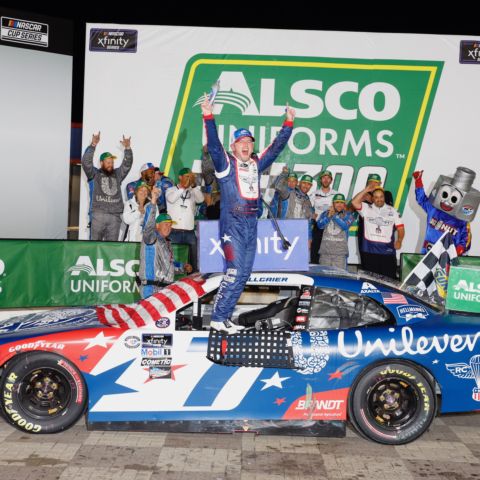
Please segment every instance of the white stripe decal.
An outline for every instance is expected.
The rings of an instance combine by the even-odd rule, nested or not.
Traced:
[[[153,296],[149,298],[148,299],[149,303],[158,311],[163,315],[167,315],[168,311],[166,307],[161,300],[160,300],[154,296]]]
[[[228,166],[227,167],[224,171],[220,172],[215,171],[215,176],[220,179],[226,177],[230,172],[230,160],[228,155],[226,151],[224,149],[224,152]]]
[[[111,310],[110,310],[107,308],[105,308],[104,312],[107,322],[111,325],[118,325],[117,321],[115,320],[112,314]]]
[[[139,303],[140,304],[136,304],[135,307],[134,307],[137,312],[142,318],[146,324],[149,323],[153,323],[153,319],[149,312]]]
[[[178,286],[183,289],[190,298],[191,301],[198,299],[198,296],[194,288],[190,285],[184,282],[181,281],[177,283]]]
[[[167,287],[160,292],[162,293],[172,301],[177,309],[184,305],[183,304],[183,303],[178,295]]]

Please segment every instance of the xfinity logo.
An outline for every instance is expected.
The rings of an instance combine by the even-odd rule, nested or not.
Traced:
[[[94,265],[91,258],[88,256],[79,256],[75,265],[67,269],[67,272],[71,272],[71,276],[79,276],[82,271],[90,276],[107,276],[118,277],[126,275],[134,278],[137,270],[133,270],[135,266],[139,265],[139,260],[132,260],[126,261],[123,259],[112,259],[107,267],[105,263],[104,259],[96,259]]]
[[[275,230],[272,235],[261,238],[257,238],[257,255],[266,255],[273,254],[280,255],[285,261],[289,259],[295,248],[300,238],[299,236],[295,236],[291,241],[291,247],[287,250],[283,250],[281,244],[281,239]],[[224,259],[225,257],[221,244],[221,239],[209,238],[212,247],[209,253],[210,256],[215,255],[217,251]],[[227,239],[224,243],[228,243],[231,239]]]
[[[461,41],[460,46],[460,63],[469,64],[480,64],[480,40],[468,40],[466,41]]]
[[[90,29],[90,51],[113,52],[120,52],[135,53],[137,49],[137,42],[138,30],[103,29]]]

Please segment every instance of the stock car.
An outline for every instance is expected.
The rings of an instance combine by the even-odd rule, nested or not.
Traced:
[[[234,312],[234,320],[246,328],[241,334],[227,335],[208,328],[214,296],[222,275],[191,275],[173,283],[148,299],[132,304],[50,310],[0,321],[1,409],[7,422],[29,433],[55,433],[71,427],[86,411],[87,429],[143,430],[214,432],[248,431],[308,435],[345,435],[345,422],[350,421],[361,436],[383,444],[404,444],[422,436],[438,413],[475,411],[480,405],[480,319],[475,315],[445,311],[380,278],[314,267],[307,273],[253,273]]]

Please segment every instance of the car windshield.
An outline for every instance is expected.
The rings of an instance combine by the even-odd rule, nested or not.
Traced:
[[[419,289],[411,286],[402,286],[401,282],[385,276],[363,270],[359,270],[355,273],[332,267],[315,266],[311,265],[309,272],[317,275],[369,280],[403,292],[413,297],[420,302],[431,308],[442,311],[444,310],[445,300],[439,296],[436,292],[432,296],[428,296],[426,293]]]
[[[445,303],[445,299],[441,298],[436,292],[430,296],[425,292],[413,286],[402,286],[402,282],[385,276],[361,270],[358,270],[357,274],[360,278],[380,283],[386,286],[403,292],[413,297],[417,300],[436,310],[444,310]]]

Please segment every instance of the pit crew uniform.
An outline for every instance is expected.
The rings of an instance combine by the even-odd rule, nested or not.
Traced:
[[[139,269],[140,289],[141,298],[146,298],[157,292],[174,281],[174,274],[183,272],[183,264],[179,262],[174,262],[173,252],[169,239],[164,237],[157,232],[155,220],[157,213],[155,206],[149,208],[147,214],[147,220],[144,229],[140,252],[140,265]]]
[[[361,203],[362,208],[358,212],[364,221],[363,237],[361,240],[361,246],[364,253],[364,261],[363,268],[369,271],[395,278],[397,266],[396,253],[394,246],[394,228],[403,227],[403,223],[399,214],[392,206],[385,204],[380,208],[374,205],[366,202]]]
[[[318,227],[318,221],[323,212],[327,211],[332,204],[332,198],[338,192],[330,188],[329,192],[324,192],[320,185],[314,194],[313,205],[316,216],[316,221],[313,222],[312,235],[312,241],[310,255],[310,263],[315,264],[319,264],[319,250],[322,242],[323,230]]]
[[[298,187],[292,188],[288,187],[288,173],[282,173],[277,178],[274,184],[275,193],[271,203],[271,210],[274,217],[281,219],[306,219],[310,220],[313,216],[313,208],[311,204],[309,196],[301,191]]]
[[[208,150],[215,165],[215,175],[220,186],[221,198],[221,209],[219,227],[220,238],[226,261],[226,270],[215,300],[211,321],[218,325],[223,321],[228,333],[236,333],[230,330],[231,324],[229,320],[252,270],[257,244],[257,222],[258,204],[260,196],[260,174],[273,163],[286,145],[293,129],[293,121],[285,121],[278,135],[261,155],[253,154],[247,162],[243,162],[231,154],[226,152],[218,137],[215,121],[213,115],[203,116],[207,135]]]

